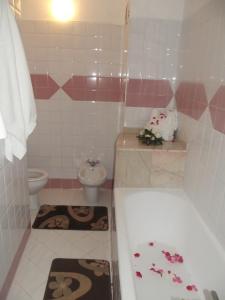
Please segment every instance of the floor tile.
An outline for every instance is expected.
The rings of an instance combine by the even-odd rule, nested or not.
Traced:
[[[14,282],[12,285],[8,295],[7,300],[30,300],[32,299],[30,295],[21,287],[16,283]]]

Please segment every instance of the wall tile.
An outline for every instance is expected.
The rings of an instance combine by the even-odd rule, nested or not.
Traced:
[[[120,102],[124,94],[124,87],[121,77],[123,66],[123,47],[124,39],[122,26],[110,24],[100,24],[73,22],[65,24],[58,24],[53,22],[39,21],[28,21],[18,20],[33,80],[38,114],[38,125],[35,131],[29,139],[28,154],[29,167],[41,167],[47,170],[51,178],[76,178],[79,164],[93,152],[96,157],[103,152],[102,159],[107,168],[109,177],[113,177],[113,151],[108,149],[113,146],[119,130]],[[38,101],[42,99],[50,99],[54,101]],[[75,101],[71,101],[71,95]]]
[[[29,207],[29,202],[27,184],[27,170],[26,157],[21,161],[14,159],[13,164],[5,160],[3,150],[4,141],[0,141],[0,159],[2,163],[0,170],[0,245],[0,262],[1,266],[0,283],[0,292],[8,273],[17,250],[20,245],[23,236],[30,222]]]
[[[144,18],[131,18],[129,23],[128,42],[128,73],[129,79],[126,105],[129,107],[137,107],[135,108],[144,107],[154,108],[167,107],[170,103],[174,108],[173,97],[172,87],[176,81],[177,77],[178,66],[179,44],[181,28],[181,21],[155,19],[148,17]],[[126,114],[125,116],[125,123],[129,123],[133,127],[135,127],[130,120],[126,120]],[[141,114],[140,119],[137,123],[142,123]],[[155,87],[157,82],[160,86],[157,88]],[[147,85],[144,89],[143,85]]]
[[[207,106],[208,106],[208,102],[206,97],[206,93],[204,85],[200,83],[190,82],[181,82],[177,89],[175,97],[176,98],[177,110],[193,118],[194,119],[198,120],[204,112]]]
[[[128,83],[126,105],[130,107],[147,107],[158,108],[167,107],[173,96],[173,92],[171,88],[169,80],[147,80],[129,79]]]
[[[32,74],[31,77],[34,93],[35,98],[38,99],[48,99],[52,97],[57,91],[59,88],[58,84],[51,78],[51,76],[43,74]]]
[[[180,137],[187,141],[189,149],[187,159],[185,177],[185,188],[191,200],[211,230],[215,235],[225,249],[225,235],[224,226],[225,212],[224,208],[225,202],[224,186],[225,150],[225,132],[224,113],[225,109],[224,104],[224,67],[225,60],[224,56],[225,46],[224,34],[225,22],[225,9],[223,1],[209,1],[194,13],[190,15],[188,12],[194,10],[197,5],[187,0],[185,4],[185,19],[183,23],[181,38],[181,48],[179,62],[179,73],[178,78],[181,84],[176,95],[177,102],[180,113],[179,119],[180,129],[179,131]],[[196,93],[196,86],[199,91]]]
[[[74,76],[66,82],[62,87],[63,91],[74,100],[81,101],[93,101],[114,102],[120,102],[122,97],[122,79],[114,77],[107,77],[87,76],[89,77],[83,76]]]
[[[221,86],[216,93],[212,99],[209,105],[213,127],[217,130],[223,133],[225,133],[225,100],[224,102],[225,96],[225,86]]]

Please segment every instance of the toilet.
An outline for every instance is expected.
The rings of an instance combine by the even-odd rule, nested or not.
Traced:
[[[98,201],[98,195],[99,187],[105,182],[107,177],[107,173],[105,168],[101,162],[97,160],[88,160],[83,164],[82,164],[79,171],[78,178],[81,184],[83,185],[86,199],[88,203],[93,204],[97,203]]]
[[[38,198],[38,194],[41,189],[47,184],[48,178],[48,174],[46,171],[38,169],[28,169],[28,184],[30,199],[30,207],[32,210],[36,210],[39,209],[40,206]]]

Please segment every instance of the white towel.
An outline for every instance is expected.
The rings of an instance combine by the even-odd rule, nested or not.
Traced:
[[[26,142],[28,137],[36,126],[36,110],[33,93],[31,82],[23,47],[17,25],[8,2],[8,0],[0,0],[0,109],[6,129],[7,135],[5,142],[5,155],[8,160],[13,161],[13,155],[20,159],[25,155],[27,147]]]
[[[176,110],[164,109],[153,109],[151,114],[150,121],[146,124],[145,128],[149,130],[151,130],[157,135],[162,136],[162,138],[166,141],[172,141],[174,138],[174,132],[177,130],[178,126],[177,116],[177,112]]]
[[[5,139],[6,137],[6,131],[5,126],[3,121],[1,111],[0,113],[0,139]]]

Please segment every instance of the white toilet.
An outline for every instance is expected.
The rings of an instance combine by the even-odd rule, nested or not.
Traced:
[[[93,204],[97,203],[98,199],[98,191],[100,186],[105,182],[107,177],[107,173],[105,167],[97,160],[88,160],[83,164],[81,165],[78,176],[80,183],[84,186],[84,190],[87,202],[91,204]]]
[[[35,210],[39,209],[40,206],[38,198],[38,194],[41,189],[47,184],[48,178],[48,174],[46,171],[38,169],[28,169],[28,184],[30,199],[30,208]]]

